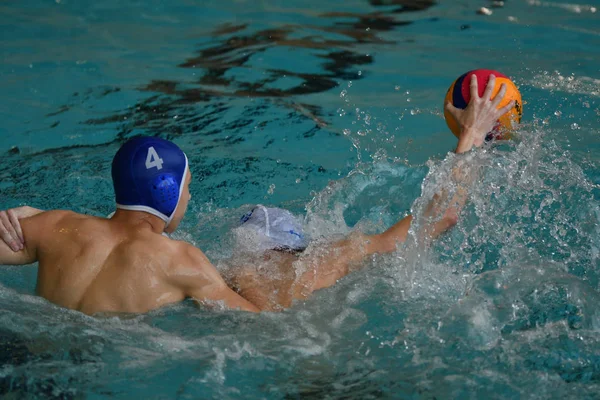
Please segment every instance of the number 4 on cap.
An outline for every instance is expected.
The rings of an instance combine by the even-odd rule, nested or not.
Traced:
[[[155,167],[159,170],[162,169],[163,160],[159,157],[154,147],[149,147],[145,163],[146,168],[149,169]]]

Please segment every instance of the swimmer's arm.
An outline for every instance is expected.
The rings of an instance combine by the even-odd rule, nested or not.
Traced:
[[[32,212],[33,215],[19,220],[21,230],[24,241],[24,246],[19,250],[15,252],[4,241],[0,241],[0,265],[24,265],[33,263],[38,261],[38,250],[40,245],[46,240],[44,236],[49,232],[53,232],[56,225],[68,211],[56,210],[54,211],[42,212],[38,213]]]
[[[222,282],[214,282],[213,284],[205,286],[197,290],[192,290],[187,297],[191,297],[200,302],[223,302],[226,307],[233,309],[237,309],[250,312],[260,312],[260,309],[242,297],[226,285],[224,281]]]
[[[493,128],[497,120],[514,106],[514,101],[499,110],[497,107],[505,96],[506,87],[503,83],[497,96],[490,100],[495,83],[495,77],[490,74],[490,79],[482,97],[479,97],[477,79],[473,73],[470,86],[471,92],[471,100],[465,110],[455,108],[451,103],[446,104],[446,108],[461,128],[461,132],[455,153],[459,154],[469,152],[474,146],[479,147],[484,143],[485,137]],[[456,188],[451,198],[447,189],[443,189],[435,195],[428,205],[424,214],[426,221],[422,232],[428,239],[434,239],[449,229],[457,223],[459,213],[466,202],[469,187],[476,178],[476,168],[470,164],[468,158],[458,159],[453,168],[450,177]],[[408,215],[383,233],[363,237],[364,245],[360,246],[353,244],[347,247],[344,257],[336,256],[337,260],[344,265],[346,260],[356,260],[375,253],[388,253],[396,250],[398,244],[406,241],[413,217]],[[331,283],[339,277],[332,275]],[[343,269],[336,269],[342,272],[340,276],[347,272]],[[336,246],[344,246],[343,241]]]
[[[186,297],[192,298],[201,303],[206,302],[223,302],[225,306],[229,308],[252,312],[261,312],[256,306],[245,299],[228,287],[220,274],[204,254],[202,251],[186,243],[185,250],[185,261],[178,266],[171,278],[175,280],[175,284],[183,289]]]
[[[450,102],[446,104],[446,109],[456,121],[461,131],[455,153],[460,154],[467,153],[474,147],[479,147],[483,145],[487,133],[491,131],[499,118],[510,110],[515,105],[513,100],[500,109],[496,108],[504,98],[506,91],[506,87],[503,83],[497,95],[491,100],[492,91],[495,85],[495,76],[491,75],[483,95],[479,97],[477,78],[473,73],[471,77],[470,88],[471,99],[466,109],[462,110],[453,106]],[[456,189],[451,199],[447,189],[442,189],[440,193],[436,194],[428,206],[424,216],[431,222],[425,228],[425,232],[429,238],[435,238],[457,223],[460,211],[466,202],[468,195],[468,189],[477,177],[477,167],[471,164],[471,156],[467,154],[461,158],[457,158],[450,175],[451,182]]]
[[[20,220],[43,212],[43,210],[37,209],[27,206],[19,207],[0,211],[0,237],[3,242],[16,252],[24,248],[25,242],[21,227]]]

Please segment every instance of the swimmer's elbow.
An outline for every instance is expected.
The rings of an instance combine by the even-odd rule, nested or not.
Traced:
[[[237,309],[243,311],[254,312],[256,313],[261,311],[257,306],[242,297],[230,288],[223,282],[217,282],[206,286],[196,291],[190,297],[194,298],[199,304],[209,305],[219,303],[230,309]]]
[[[455,209],[451,209],[446,212],[443,218],[443,220],[448,229],[454,227],[458,222],[458,214],[456,210]]]

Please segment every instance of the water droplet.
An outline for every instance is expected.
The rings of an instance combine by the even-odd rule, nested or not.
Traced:
[[[489,16],[493,14],[492,10],[489,9],[485,7],[482,7],[477,10],[477,14]]]

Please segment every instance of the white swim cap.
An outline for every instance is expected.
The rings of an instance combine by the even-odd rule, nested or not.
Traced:
[[[258,205],[241,217],[241,226],[237,228],[238,232],[253,238],[253,247],[256,246],[255,250],[303,250],[307,247],[308,243],[303,231],[301,222],[290,212],[284,209],[278,208],[270,208]]]

